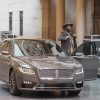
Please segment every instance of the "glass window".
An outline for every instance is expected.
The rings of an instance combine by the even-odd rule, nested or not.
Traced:
[[[66,57],[65,53],[63,51],[58,45],[53,42],[49,42],[46,44],[48,44],[50,48],[48,49],[50,49],[53,56],[55,56]]]
[[[9,41],[6,47],[6,51],[10,53],[11,55],[12,53],[12,43],[10,42]]]
[[[36,55],[40,56],[38,55],[43,55],[43,51],[42,46],[39,42],[31,41],[24,41],[23,46],[24,49],[27,54],[32,56]]]
[[[75,55],[77,53],[83,53],[85,55],[91,55],[92,53],[92,44],[90,43],[84,43],[86,44],[81,44],[83,45],[79,46],[79,49],[78,47],[72,55]]]
[[[20,16],[19,14],[20,24],[20,36],[23,36],[23,11],[21,11],[19,12]]]
[[[12,31],[12,14],[14,13],[10,12],[9,13],[9,31]]]
[[[83,51],[84,55],[91,55],[92,53],[92,44],[90,43],[86,43],[88,44],[84,44],[83,47]]]
[[[21,50],[20,54],[21,52],[25,55],[30,56],[55,56],[64,57],[65,59],[66,55],[63,51],[55,42],[51,41],[47,41],[47,42],[40,40],[16,40],[15,45],[16,43]],[[17,53],[16,56],[18,56]]]
[[[0,51],[5,51],[6,50],[7,42],[8,41],[5,41],[1,43],[0,46]]]
[[[17,56],[24,56],[24,55],[21,50],[19,46],[16,44],[14,46],[14,55]]]

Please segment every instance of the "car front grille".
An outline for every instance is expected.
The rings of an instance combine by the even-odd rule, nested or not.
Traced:
[[[74,72],[72,71],[74,70],[68,69],[41,69],[43,70],[39,70],[39,75],[41,79],[41,77],[44,78],[59,78],[57,79],[64,78],[68,78],[73,77]]]

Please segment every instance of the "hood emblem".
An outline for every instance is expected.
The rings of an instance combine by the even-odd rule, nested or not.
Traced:
[[[55,70],[56,79],[58,76],[58,70]]]

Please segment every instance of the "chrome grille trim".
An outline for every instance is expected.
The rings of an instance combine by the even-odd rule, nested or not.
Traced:
[[[45,79],[50,78],[59,79],[70,78],[74,76],[74,71],[71,69],[43,69],[39,70],[39,77],[42,78],[47,78]]]

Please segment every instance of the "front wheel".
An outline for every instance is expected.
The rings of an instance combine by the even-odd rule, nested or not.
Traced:
[[[14,71],[12,70],[9,77],[9,83],[10,93],[15,96],[18,95],[22,94],[21,93],[18,89],[17,86],[16,77]]]

